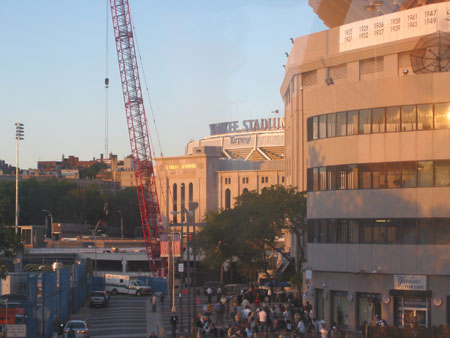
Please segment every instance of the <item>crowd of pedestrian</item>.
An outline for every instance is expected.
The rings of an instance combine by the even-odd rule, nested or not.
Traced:
[[[254,288],[243,290],[234,295],[224,295],[219,287],[215,293],[210,287],[206,291],[208,302],[202,306],[202,312],[197,315],[194,325],[194,333],[196,337],[247,337],[270,336],[280,337],[284,336],[305,338],[316,337],[344,337],[335,324],[328,330],[325,321],[314,318],[311,303],[303,304],[301,298],[296,294],[280,292],[272,296],[270,292]]]

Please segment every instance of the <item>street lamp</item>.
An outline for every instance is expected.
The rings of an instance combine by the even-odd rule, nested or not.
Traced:
[[[18,196],[18,180],[19,172],[18,168],[19,164],[19,142],[20,140],[24,140],[24,124],[17,122],[16,124],[15,122],[16,130],[16,181],[16,185],[15,206],[15,233],[17,236],[18,232],[19,211]]]
[[[45,218],[45,237],[48,238],[49,233],[48,228],[47,217],[50,216],[50,237],[51,239],[51,234],[53,227],[53,216],[51,212],[49,210],[43,209],[42,211],[47,213],[46,217]]]
[[[189,211],[183,207],[180,212],[172,211],[171,213],[172,215],[184,213],[186,216],[186,226],[187,228],[186,232],[187,234],[186,238],[187,258],[187,283],[188,285],[187,289],[188,307],[188,333],[191,334],[191,323],[192,321],[190,308],[191,306],[191,292],[190,288],[192,284],[190,274],[191,267],[190,266],[190,251],[191,247],[190,242],[190,230],[189,228],[192,221],[193,227],[193,239],[195,243],[195,220],[194,218],[195,214],[195,210],[198,206],[198,202],[189,202]],[[195,271],[196,267],[196,262],[195,245],[194,248],[194,280],[196,275]],[[196,311],[196,303],[194,302],[193,313],[195,317]],[[194,298],[196,294],[196,280],[194,281]],[[181,230],[183,226],[181,223]]]

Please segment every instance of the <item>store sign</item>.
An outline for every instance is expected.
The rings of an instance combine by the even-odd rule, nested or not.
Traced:
[[[20,338],[25,338],[26,336],[26,325],[22,324],[16,324],[14,325],[8,325],[7,330],[7,337],[9,338],[13,337]]]
[[[427,290],[427,280],[426,276],[418,275],[394,275],[394,290],[399,290],[424,291]]]
[[[242,132],[260,131],[271,130],[281,130],[285,128],[285,122],[284,118],[263,118],[259,119],[243,120],[242,123],[242,128],[238,121],[225,122],[213,124],[210,124],[210,135],[215,135],[231,133]]]
[[[339,51],[343,52],[395,41],[434,33],[438,31],[446,32],[450,31],[450,2],[443,2],[443,3],[427,5],[414,8],[351,23],[340,26],[340,40]]]

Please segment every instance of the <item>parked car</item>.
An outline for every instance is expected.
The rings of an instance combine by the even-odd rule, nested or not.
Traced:
[[[222,283],[214,281],[207,281],[209,282],[205,282],[203,286],[204,295],[206,296],[207,294],[207,289],[210,288],[212,289],[214,295],[215,294],[216,294],[217,289],[220,287],[222,291],[222,294],[227,294],[227,290]]]
[[[86,322],[81,320],[71,320],[69,321],[68,321],[64,329],[64,338],[68,338],[68,334],[70,329],[72,328],[75,332],[75,337],[78,338],[89,338],[89,330]]]
[[[100,306],[105,307],[109,306],[109,295],[104,291],[94,291],[90,294],[89,301],[89,306],[91,307]]]

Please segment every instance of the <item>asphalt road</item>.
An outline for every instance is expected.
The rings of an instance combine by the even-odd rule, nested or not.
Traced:
[[[70,319],[81,319],[87,321],[88,326],[91,337],[104,338],[148,338],[153,330],[158,334],[158,325],[160,321],[160,316],[158,312],[156,313],[151,312],[150,297],[141,297],[121,295],[111,296],[109,307],[103,308],[91,308],[85,307],[77,314]]]

